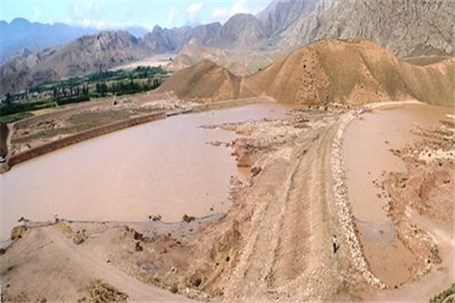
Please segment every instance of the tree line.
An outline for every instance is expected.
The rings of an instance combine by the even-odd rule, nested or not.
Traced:
[[[143,92],[153,90],[160,86],[168,73],[160,67],[142,67],[140,66],[132,70],[103,71],[80,77],[76,77],[54,82],[47,82],[37,86],[29,88],[24,92],[13,94],[9,93],[3,96],[3,104],[0,105],[0,116],[11,115],[59,105],[88,101],[92,98],[103,97],[110,95],[114,95],[118,96]]]

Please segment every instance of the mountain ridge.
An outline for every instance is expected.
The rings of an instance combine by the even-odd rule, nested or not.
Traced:
[[[254,16],[250,14],[236,14],[223,24],[216,22],[192,27],[186,26],[170,29],[155,26],[153,30],[142,38],[133,43],[131,49],[121,52],[117,49],[112,54],[97,54],[93,61],[93,53],[107,51],[98,48],[78,50],[79,56],[72,56],[71,42],[64,46],[53,47],[49,50],[39,52],[24,59],[22,54],[3,64],[0,68],[0,76],[10,78],[1,80],[0,87],[4,93],[24,89],[29,86],[38,84],[45,80],[46,74],[53,80],[68,76],[78,76],[85,72],[97,71],[101,68],[108,68],[156,54],[179,51],[194,38],[207,47],[222,48],[231,50],[240,49],[252,52],[264,50],[279,53],[285,52],[321,39],[329,38],[354,39],[369,39],[385,47],[394,54],[402,57],[418,55],[434,55],[453,56],[454,50],[453,29],[455,25],[452,17],[455,13],[455,1],[435,0],[433,4],[416,0],[384,0],[372,2],[367,0],[352,0],[340,1],[318,0],[308,1],[274,0],[263,11]],[[51,69],[46,70],[50,63],[41,59],[53,52],[59,53]],[[70,57],[78,62],[65,63],[57,58]],[[60,71],[68,70],[68,65],[74,65],[73,74]],[[28,76],[23,74],[39,72],[43,75]],[[114,62],[106,62],[105,57],[114,58]],[[115,58],[124,53],[126,58]],[[256,69],[264,66],[255,66]],[[87,64],[86,59],[91,61]]]
[[[3,20],[0,24],[1,41],[0,46],[0,62],[2,62],[15,52],[21,49],[28,49],[33,52],[63,44],[88,34],[95,34],[97,30],[90,28],[74,27],[61,23],[57,23],[50,25],[37,22],[31,22],[24,18],[17,18],[8,23]]]
[[[49,48],[37,53],[33,53],[27,52],[26,56],[18,56],[4,64],[0,68],[0,86],[3,91],[15,91],[47,81],[52,80],[56,80],[67,77],[105,70],[115,66],[135,61],[143,58],[152,53],[142,46],[141,40],[124,31],[106,31],[95,35],[83,36],[67,44],[53,48]]]
[[[50,47],[55,47],[72,41],[86,35],[93,35],[103,31],[93,28],[88,27],[72,26],[64,23],[58,22],[51,24],[36,22],[32,22],[24,18],[15,18],[9,23],[3,20],[0,21],[0,62],[4,62],[17,52],[26,49],[33,52],[38,52]],[[138,26],[133,26],[123,29],[138,38],[144,36],[147,32],[145,29]]]

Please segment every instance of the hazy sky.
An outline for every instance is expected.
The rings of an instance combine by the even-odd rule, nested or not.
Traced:
[[[226,0],[222,1],[204,0],[107,0],[0,0],[0,20],[11,22],[14,18],[21,17],[33,22],[50,23],[60,22],[68,24],[94,27],[102,29],[109,28],[118,28],[139,25],[150,29],[156,24],[168,28],[180,26],[187,24],[207,23],[217,21],[224,22],[235,13],[256,13],[266,7],[270,0]]]

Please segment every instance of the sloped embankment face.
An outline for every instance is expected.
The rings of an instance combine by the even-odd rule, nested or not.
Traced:
[[[330,102],[357,104],[390,100],[404,100],[415,99],[432,104],[447,105],[453,105],[454,78],[453,69],[454,63],[453,59],[426,66],[416,66],[403,62],[381,47],[370,41],[353,41],[323,40],[295,51],[288,56],[272,64],[262,71],[246,79],[247,86],[253,90],[256,95],[268,95],[279,101],[286,102],[314,104],[322,104]]]
[[[404,63],[401,64],[400,69],[400,74],[415,97],[419,100],[430,104],[448,106],[455,106],[455,95],[454,76],[455,60],[453,58],[422,67]]]
[[[199,101],[203,102],[208,100],[213,101],[232,99],[239,97],[239,89],[240,79],[231,73],[226,69],[217,65],[209,60],[203,60],[203,61],[193,66],[178,71],[164,83],[160,87],[158,91],[162,92],[167,91],[173,91],[179,98],[187,100]]]

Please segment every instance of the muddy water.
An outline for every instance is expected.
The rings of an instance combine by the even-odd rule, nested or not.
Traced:
[[[360,119],[355,119],[346,131],[344,143],[344,157],[349,198],[359,227],[366,257],[374,273],[385,282],[390,285],[396,285],[407,281],[411,274],[410,269],[415,260],[413,256],[397,238],[395,228],[391,218],[387,216],[387,195],[382,185],[387,172],[405,172],[405,165],[399,158],[393,155],[390,149],[399,149],[412,142],[417,137],[412,134],[412,130],[417,130],[417,126],[426,127],[438,126],[438,121],[453,110],[447,108],[418,104],[409,104],[392,109],[377,110],[361,115]]]
[[[275,104],[256,104],[246,106],[215,111],[177,116],[123,130],[87,141],[34,159],[16,166],[10,171],[2,176],[2,210],[1,238],[5,239],[16,222],[21,216],[34,220],[51,220],[56,215],[61,218],[79,220],[147,221],[149,215],[161,215],[164,221],[180,221],[183,215],[204,216],[225,211],[229,208],[228,193],[231,176],[239,175],[234,158],[230,155],[231,150],[222,146],[216,147],[206,143],[217,140],[226,142],[235,138],[234,133],[218,129],[204,129],[199,126],[272,118],[287,117],[288,106]]]

